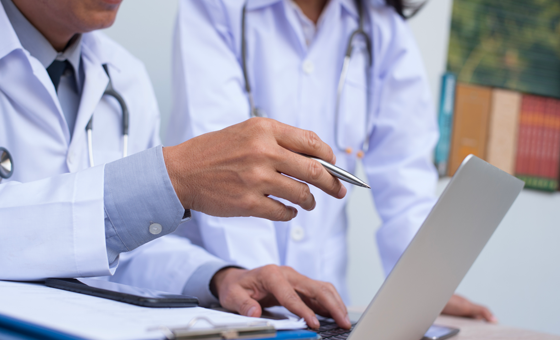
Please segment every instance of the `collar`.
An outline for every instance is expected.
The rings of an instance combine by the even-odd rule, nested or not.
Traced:
[[[46,68],[55,60],[68,60],[74,69],[74,72],[78,86],[81,84],[81,73],[80,69],[81,55],[81,42],[82,38],[81,34],[74,36],[67,47],[63,52],[57,52],[43,35],[28,21],[11,0],[1,0],[5,13],[11,24],[14,31],[22,46]]]
[[[356,0],[339,0],[339,3],[340,1],[342,7],[349,13],[356,18],[358,18],[358,16],[357,5]],[[366,0],[361,0],[362,5],[363,7],[363,2]],[[332,1],[334,0],[330,0]]]
[[[19,49],[23,49],[11,24],[4,9],[3,2],[0,1],[0,32],[4,32],[0,36],[0,59],[2,59],[13,51]]]

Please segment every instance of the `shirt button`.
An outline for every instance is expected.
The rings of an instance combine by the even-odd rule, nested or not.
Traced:
[[[292,240],[296,241],[300,241],[304,238],[305,234],[305,233],[304,229],[300,226],[296,226],[291,229],[291,236]]]
[[[149,227],[149,231],[151,234],[156,235],[160,234],[162,231],[162,226],[160,224],[156,223],[152,223]]]
[[[303,71],[307,74],[309,75],[310,74],[314,71],[314,65],[311,61],[307,60],[303,63]]]

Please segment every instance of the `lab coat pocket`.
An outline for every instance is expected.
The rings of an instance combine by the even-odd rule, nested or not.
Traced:
[[[337,136],[339,147],[343,149],[351,148],[355,152],[361,149],[366,135],[366,125],[367,121],[366,117],[367,105],[367,88],[365,80],[355,80],[349,74],[342,93],[341,98],[338,121],[338,136]],[[362,77],[365,78],[365,71]]]
[[[362,148],[363,143],[366,136],[367,115],[366,114],[368,107],[368,71],[369,59],[365,43],[358,39],[355,43],[341,94],[339,108],[337,140],[340,148],[344,149],[351,148],[354,153]]]

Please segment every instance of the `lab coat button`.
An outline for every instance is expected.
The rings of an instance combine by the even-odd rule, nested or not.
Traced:
[[[149,231],[151,234],[156,235],[160,234],[162,231],[162,226],[160,224],[156,223],[152,223],[149,227]]]
[[[310,74],[314,71],[314,64],[310,61],[308,60],[303,63],[303,71],[307,74],[309,75]]]
[[[305,234],[305,233],[304,229],[300,226],[296,226],[291,229],[291,236],[292,240],[296,241],[300,241],[304,238]]]

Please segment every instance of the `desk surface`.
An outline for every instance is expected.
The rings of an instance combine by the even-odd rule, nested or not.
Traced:
[[[447,316],[441,316],[436,319],[435,324],[439,325],[452,327],[461,329],[459,334],[448,340],[560,340],[560,336],[548,334],[501,325],[492,324],[482,321],[464,318]],[[350,320],[357,321],[366,307],[358,306],[348,306]]]
[[[436,321],[435,324],[459,328],[461,329],[458,335],[449,340],[486,340],[500,340],[504,339],[513,340],[560,340],[560,336],[536,332],[507,326],[490,324],[482,321],[448,316],[439,316]]]

